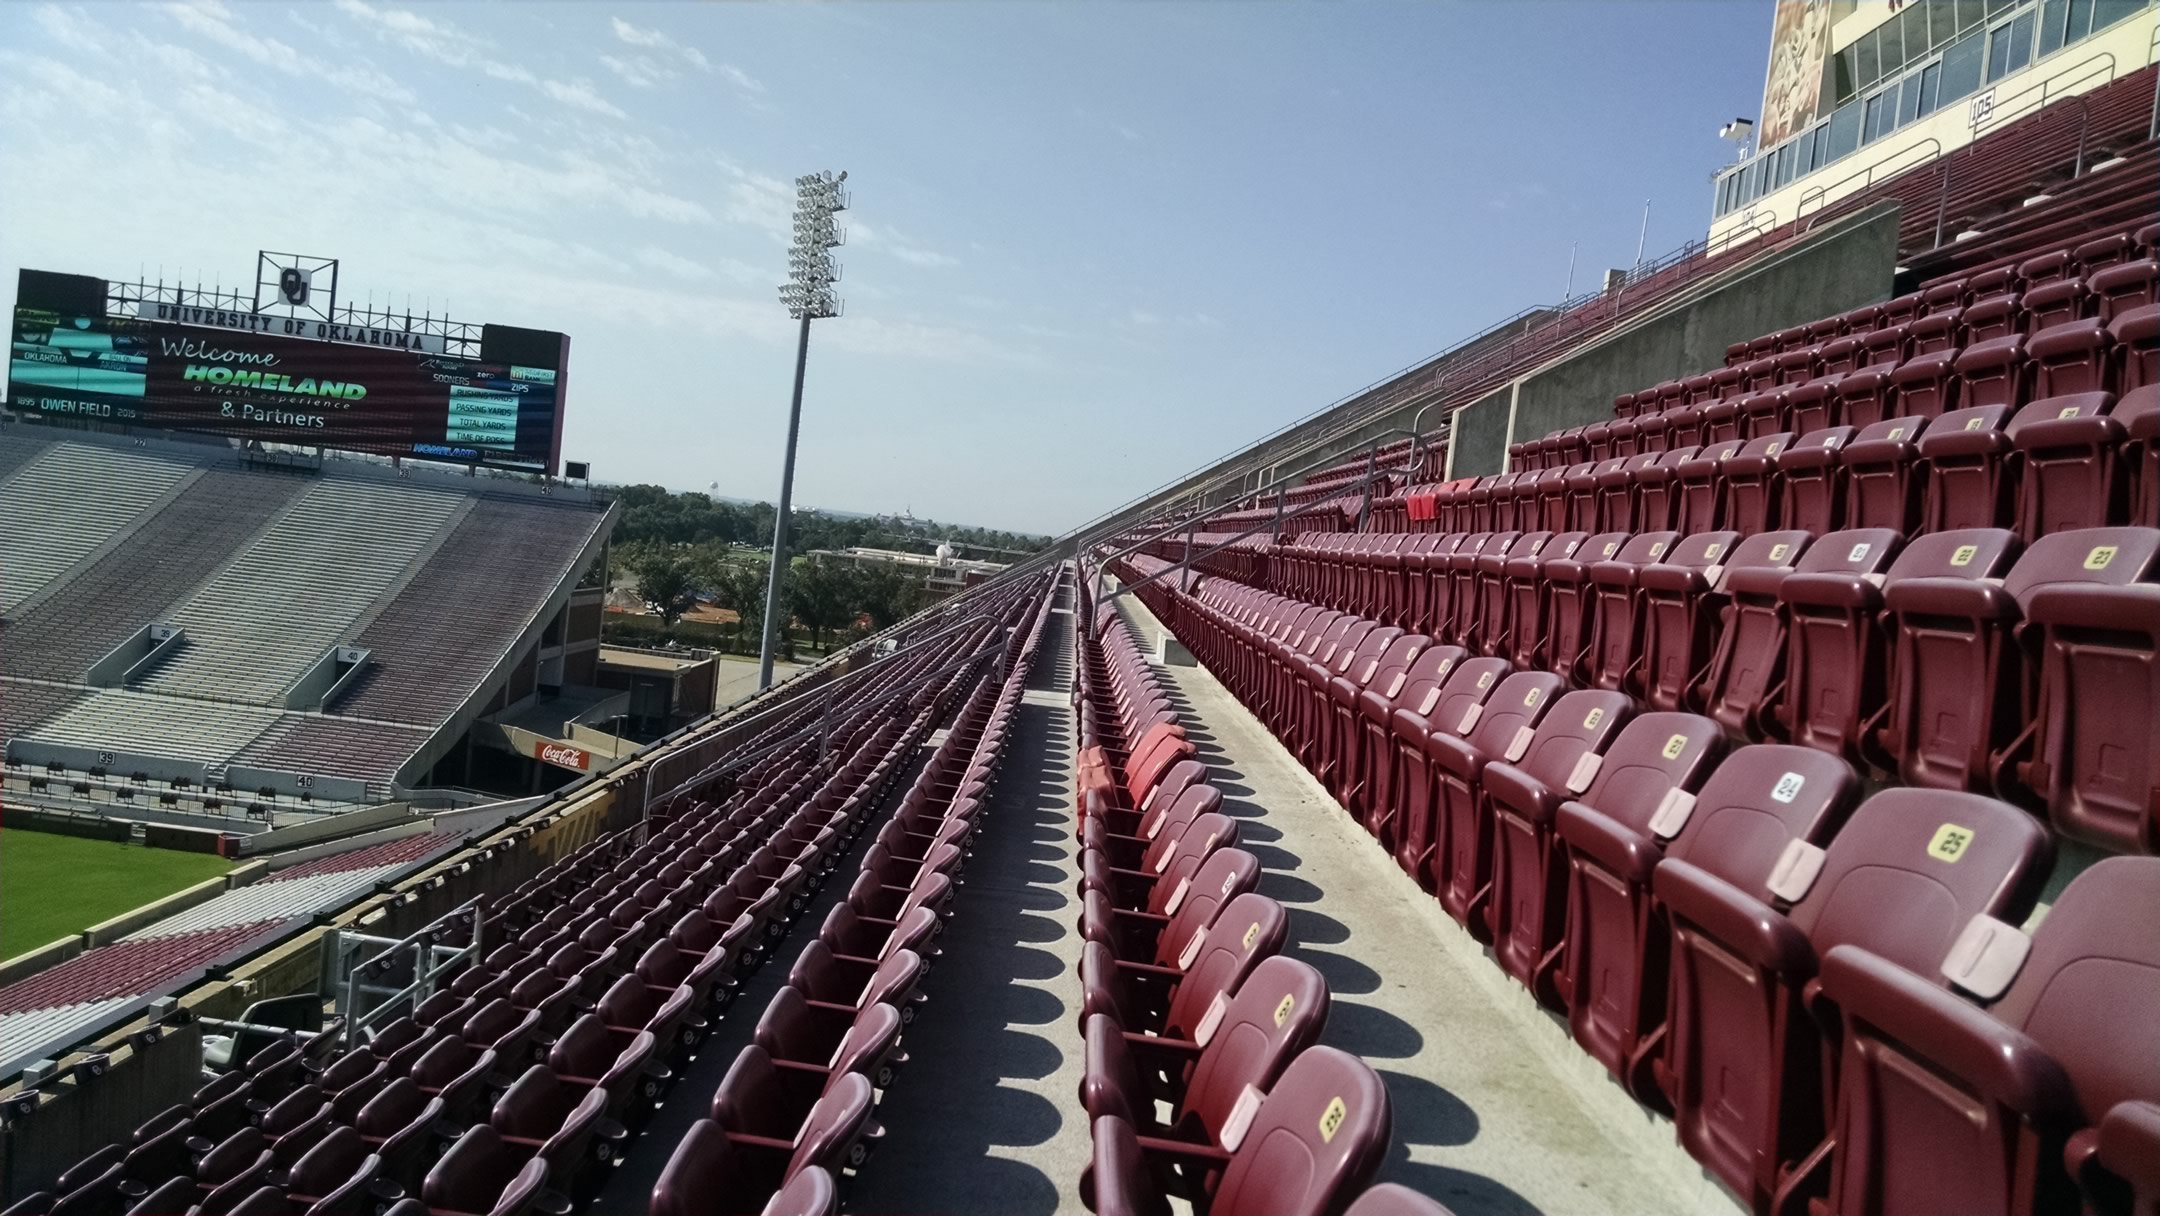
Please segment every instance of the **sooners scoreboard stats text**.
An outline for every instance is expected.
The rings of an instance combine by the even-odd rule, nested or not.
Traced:
[[[15,313],[7,392],[12,409],[51,416],[553,473],[559,468],[562,368],[568,340],[556,333],[487,326],[480,360],[464,359],[396,347],[411,336],[360,330],[373,345],[294,338],[270,332],[103,315],[103,282],[98,279],[94,310],[87,290],[51,290],[53,280],[77,278],[25,271]]]

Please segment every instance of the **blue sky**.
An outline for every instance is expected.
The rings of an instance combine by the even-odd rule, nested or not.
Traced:
[[[1703,234],[1723,120],[1757,111],[1772,13],[1769,0],[1409,3],[410,4],[408,0],[223,5],[0,5],[0,303],[12,303],[16,266],[124,277],[141,270],[246,280],[263,247],[343,258],[341,291],[573,335],[565,456],[592,461],[596,477],[767,498],[776,492],[794,333],[773,292],[783,275],[793,175],[819,168],[850,171],[841,319],[815,324],[797,484],[798,503],[1059,532],[1526,306],[1561,297],[1572,241],[1582,245],[1576,287],[1633,258],[1645,197],[1651,255]]]

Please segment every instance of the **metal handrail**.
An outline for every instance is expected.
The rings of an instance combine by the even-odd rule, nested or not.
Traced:
[[[1391,428],[1372,437],[1366,448],[1370,460],[1384,440],[1407,434],[1411,439],[1410,462],[1401,469],[1389,469],[1365,474],[1359,481],[1341,488],[1341,493],[1349,493],[1367,485],[1378,476],[1414,470],[1423,457],[1420,437],[1414,432],[1407,432],[1400,428]],[[1188,533],[1198,523],[1217,515],[1244,508],[1242,498],[1225,502],[1196,516],[1180,517],[1167,528],[1111,555],[1103,560],[1115,560],[1145,545],[1173,534],[1182,526]],[[1301,475],[1324,461],[1340,462],[1337,455],[1317,457],[1285,476],[1284,480]],[[1149,526],[1175,509],[1174,504],[1141,521],[1124,526],[1120,531]],[[1079,541],[1081,551],[1099,541],[1108,532],[1107,528]],[[1278,506],[1282,495],[1288,487],[1278,492]]]
[[[2088,67],[2105,61],[2108,81],[2112,81],[2116,75],[2116,60],[2112,52],[2101,51],[2038,81],[2030,83],[2005,99],[1994,103],[1987,118],[1972,125],[1974,140],[1979,139],[1984,131],[1998,125],[2010,122],[2034,110],[2047,108],[2048,87]],[[2010,104],[2036,91],[2040,94],[2037,104],[2011,111]]]
[[[1943,155],[1942,143],[1937,137],[1929,136],[1882,157],[1866,166],[1831,183],[1815,185],[1805,190],[1795,204],[1794,221],[1800,220],[1812,199],[1820,206],[1828,206],[1826,199],[1829,193],[1858,178],[1865,177],[1869,179],[1859,188],[1865,190],[1875,184],[1874,172],[1885,165],[1904,157],[1915,150],[1932,145],[1934,149],[1929,156],[1901,169],[1902,173],[1929,163]]]

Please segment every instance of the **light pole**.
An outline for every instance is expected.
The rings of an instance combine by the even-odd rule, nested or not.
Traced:
[[[801,323],[761,640],[759,690],[772,685],[777,633],[781,623],[781,587],[788,560],[787,534],[799,423],[811,320],[840,316],[840,301],[832,290],[840,271],[830,251],[844,242],[833,216],[848,207],[848,197],[842,187],[847,175],[822,172],[797,177],[789,282],[778,290],[780,299]]]

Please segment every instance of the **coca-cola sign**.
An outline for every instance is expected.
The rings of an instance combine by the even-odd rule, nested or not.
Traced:
[[[545,763],[581,772],[589,771],[591,755],[584,750],[567,744],[542,742],[536,746],[535,758]]]

